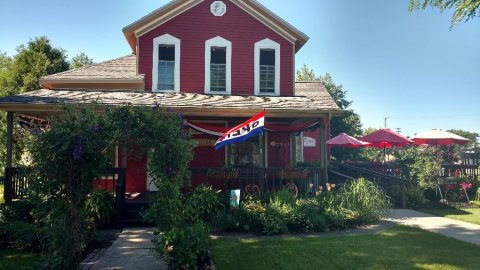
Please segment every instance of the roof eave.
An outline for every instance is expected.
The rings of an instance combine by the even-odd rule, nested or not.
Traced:
[[[196,116],[209,117],[213,116],[224,117],[228,116],[243,117],[251,117],[252,113],[256,110],[260,111],[264,109],[260,107],[230,108],[231,107],[202,108],[190,106],[174,107],[171,109],[181,111],[186,116]],[[269,118],[297,118],[301,117],[306,118],[315,118],[340,115],[342,111],[332,110],[308,110],[292,109],[270,108],[265,108]],[[35,113],[52,113],[61,111],[65,103],[51,104],[24,104],[0,103],[0,110],[8,112]],[[98,110],[99,110],[112,106],[123,106],[118,104],[96,104],[86,103],[83,105],[91,106]],[[136,106],[146,106],[144,105],[133,105]]]

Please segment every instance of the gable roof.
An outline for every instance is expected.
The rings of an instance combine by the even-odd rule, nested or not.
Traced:
[[[205,0],[174,0],[141,18],[122,29],[127,40],[133,52],[136,53],[137,38],[143,34],[153,29],[195,6],[203,2]],[[303,33],[255,0],[230,0],[230,1],[280,35],[295,44],[296,53],[308,40],[308,36]]]

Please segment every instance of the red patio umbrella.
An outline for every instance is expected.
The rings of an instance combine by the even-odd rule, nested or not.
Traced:
[[[365,142],[357,139],[345,133],[342,133],[338,135],[328,140],[327,140],[326,144],[327,144],[331,146],[340,146],[344,147],[355,148],[369,146],[371,145],[371,143]]]
[[[415,136],[412,140],[418,145],[424,144],[433,145],[444,145],[461,144],[465,144],[471,141],[470,140],[450,132],[434,129],[429,131],[421,133]]]
[[[360,138],[361,140],[372,143],[372,146],[384,149],[384,162],[386,159],[386,148],[389,148],[393,146],[404,146],[413,143],[413,141],[400,134],[395,132],[389,128],[383,128],[385,129],[380,129],[367,135]]]
[[[413,141],[400,134],[395,132],[389,128],[380,129],[367,135],[360,138],[358,138],[364,141],[372,143],[372,145],[379,148],[383,148],[395,146],[404,146],[413,143]]]

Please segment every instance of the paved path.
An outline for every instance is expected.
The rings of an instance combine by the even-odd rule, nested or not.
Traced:
[[[126,270],[130,269],[139,270],[167,269],[166,264],[154,255],[152,241],[154,228],[129,228],[122,231],[122,232],[109,248],[92,253],[83,261],[81,265],[84,270]],[[364,226],[353,230],[327,233],[278,236],[281,237],[311,237],[334,236],[362,234],[376,234],[392,227],[396,224],[401,224],[418,227],[422,229],[437,233],[475,244],[480,245],[480,225],[477,225],[447,218],[439,217],[416,211],[405,209],[394,209],[390,211],[390,217],[371,225]],[[228,238],[248,238],[253,237],[258,238],[258,236],[251,236],[243,234],[223,234],[215,237]]]
[[[154,228],[126,228],[122,232],[109,248],[89,254],[81,264],[82,269],[87,270],[126,270],[130,269],[139,270],[153,270],[158,269],[162,270],[167,268],[166,264],[154,255],[153,246],[152,241]]]
[[[390,218],[386,219],[389,221],[410,226],[414,226],[432,232],[437,233],[463,241],[475,244],[480,245],[480,225],[470,223],[436,216],[412,210],[404,209],[392,209],[390,213]]]

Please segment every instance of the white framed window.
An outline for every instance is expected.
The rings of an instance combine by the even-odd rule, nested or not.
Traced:
[[[153,40],[153,56],[152,79],[152,92],[180,92],[180,39],[168,34],[164,34],[164,35],[157,37]]]
[[[212,94],[231,94],[231,69],[232,47],[232,43],[224,38],[218,36],[205,41],[205,93]]]
[[[255,43],[254,54],[254,79],[255,95],[280,95],[280,44],[268,38]]]

